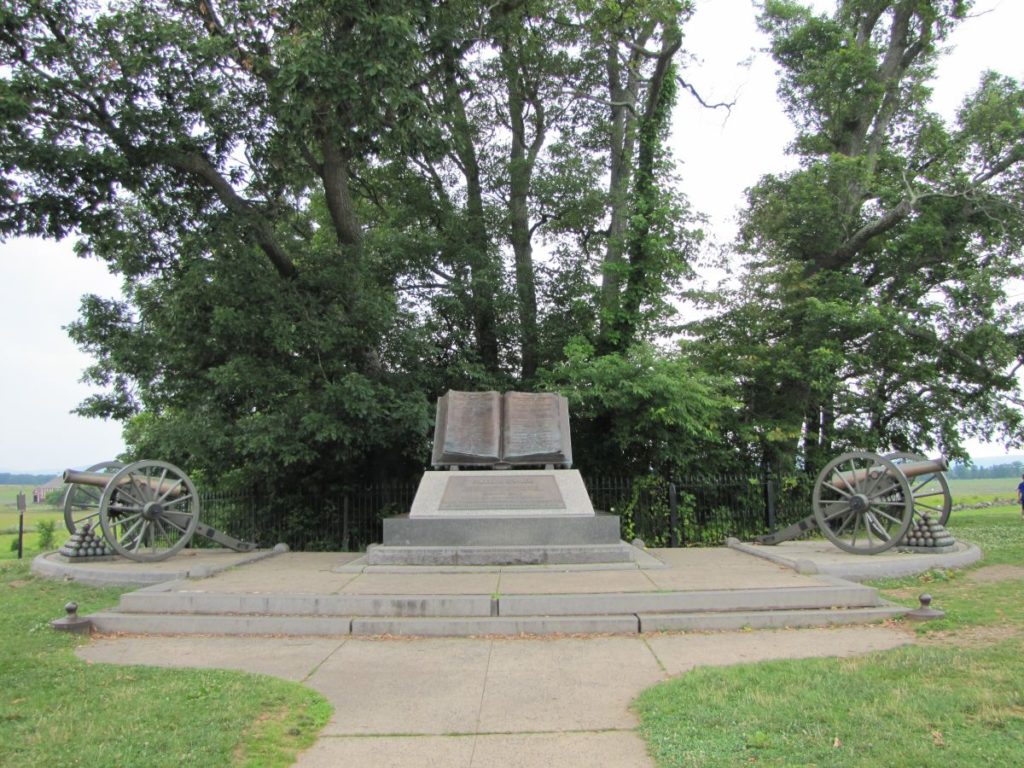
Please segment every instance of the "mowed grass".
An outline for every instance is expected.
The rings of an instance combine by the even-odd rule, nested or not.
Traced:
[[[957,766],[1024,766],[1024,574],[1024,522],[1016,505],[988,509],[953,512],[949,525],[957,538],[978,543],[986,553],[982,564],[962,571],[933,571],[914,578],[876,584],[887,598],[917,606],[917,596],[926,591],[947,615],[941,621],[905,626],[919,638],[915,646],[852,658],[773,662],[694,671],[644,692],[634,703],[649,750],[659,766],[877,766],[917,768]],[[785,642],[784,632],[770,642]]]
[[[85,639],[51,630],[48,621],[62,614],[63,603],[74,599],[84,614],[115,603],[121,590],[88,588],[71,582],[48,581],[31,576],[25,563],[0,563],[0,590],[3,596],[0,618],[0,680],[4,681],[0,704],[0,764],[8,768],[37,768],[41,766],[111,766],[148,768],[194,766],[283,766],[292,765],[299,750],[310,746],[330,715],[330,705],[318,694],[299,685],[267,677],[227,671],[142,668],[87,664],[74,657],[74,647]]]

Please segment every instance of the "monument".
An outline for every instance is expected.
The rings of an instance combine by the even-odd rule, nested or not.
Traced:
[[[385,518],[383,544],[367,551],[370,565],[488,565],[632,562],[637,551],[620,540],[618,516],[595,513],[579,471],[573,469],[567,400],[555,393],[450,392],[439,398],[431,463],[435,469],[424,473],[408,516]]]

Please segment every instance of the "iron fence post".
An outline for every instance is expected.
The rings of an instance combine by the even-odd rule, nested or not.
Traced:
[[[678,505],[677,488],[675,483],[670,481],[668,486],[669,496],[669,520],[670,526],[669,545],[673,548],[679,547],[678,512]]]
[[[348,492],[345,492],[342,501],[342,531],[341,540],[344,551],[350,551],[350,501]]]
[[[767,527],[770,531],[776,529],[776,500],[774,484],[771,475],[766,473],[765,478],[766,520]]]

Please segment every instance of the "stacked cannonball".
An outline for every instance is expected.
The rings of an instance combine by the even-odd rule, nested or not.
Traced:
[[[107,557],[115,555],[113,550],[107,545],[106,541],[91,530],[91,525],[87,523],[82,525],[80,529],[72,535],[66,543],[60,549],[58,553],[68,558],[80,559],[90,557]]]
[[[915,518],[904,539],[904,544],[911,547],[930,548],[935,548],[952,546],[956,543],[953,537],[944,526],[925,513],[919,518]]]

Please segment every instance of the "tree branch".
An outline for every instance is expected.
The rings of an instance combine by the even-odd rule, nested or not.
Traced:
[[[278,69],[269,63],[270,52],[265,48],[255,54],[246,49],[240,42],[228,32],[213,6],[213,0],[196,0],[194,7],[195,14],[203,24],[210,36],[224,39],[231,45],[232,51],[231,57],[242,69],[253,74],[268,84],[277,73]]]
[[[728,102],[724,102],[710,103],[705,100],[693,85],[686,81],[680,76],[676,76],[676,83],[691,93],[701,106],[707,109],[713,109],[724,108],[731,113],[731,108],[736,104],[735,100]]]
[[[257,244],[265,253],[281,276],[289,279],[297,276],[297,271],[290,257],[276,240],[272,228],[265,218],[258,213],[248,201],[241,197],[210,161],[198,152],[168,151],[166,155],[170,166],[199,178],[209,186],[229,211],[245,219],[252,227],[252,233]]]

